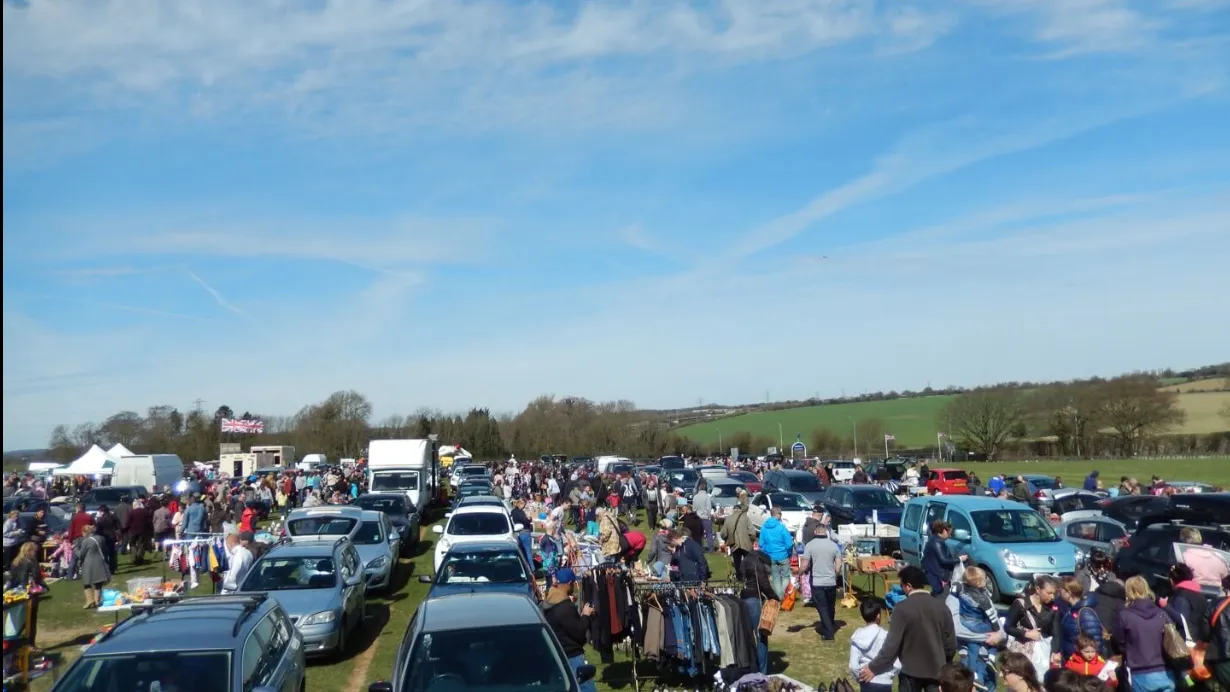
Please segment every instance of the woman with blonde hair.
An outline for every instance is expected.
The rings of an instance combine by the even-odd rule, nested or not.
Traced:
[[[1132,692],[1173,692],[1175,688],[1174,678],[1166,666],[1163,647],[1165,626],[1169,621],[1163,610],[1156,605],[1154,595],[1145,579],[1140,576],[1133,576],[1125,582],[1126,607],[1122,610],[1114,634],[1124,645],[1123,665],[1128,671]]]
[[[47,590],[39,561],[39,546],[33,542],[26,542],[20,546],[11,565],[11,570],[5,583],[5,589],[24,589],[29,596],[28,606],[30,619],[29,646],[36,649],[39,595]]]
[[[101,590],[111,577],[102,540],[96,534],[94,525],[86,525],[83,529],[75,550],[78,555],[79,570],[85,594],[85,609],[96,608],[100,606]]]

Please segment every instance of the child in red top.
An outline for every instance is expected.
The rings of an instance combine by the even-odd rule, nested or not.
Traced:
[[[1085,676],[1099,676],[1108,663],[1099,653],[1098,643],[1085,634],[1077,638],[1077,650],[1065,664],[1066,668]],[[1112,687],[1117,683],[1112,672],[1107,681]]]

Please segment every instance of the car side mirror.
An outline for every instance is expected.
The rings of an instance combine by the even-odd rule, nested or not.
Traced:
[[[597,670],[596,666],[587,664],[577,668],[577,680],[579,685],[583,684],[592,680],[596,676]]]
[[[419,576],[418,579],[419,583],[427,584],[431,583],[433,578],[432,575],[428,575],[424,574]]]
[[[391,682],[385,681],[376,681],[368,685],[368,692],[392,692],[393,688]]]
[[[388,543],[393,543],[398,540],[400,536],[399,532],[395,531],[388,534]]]
[[[435,534],[443,534],[443,526],[437,524],[432,526],[432,532]]]
[[[955,529],[953,532],[953,538],[960,542],[967,543],[971,541],[971,535],[970,531],[963,529]]]

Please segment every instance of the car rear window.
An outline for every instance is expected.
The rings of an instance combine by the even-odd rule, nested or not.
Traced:
[[[495,535],[510,533],[511,528],[507,518],[502,513],[490,512],[458,514],[452,517],[449,523],[447,534],[459,536]]]
[[[349,534],[356,524],[356,520],[351,518],[335,516],[322,516],[320,517],[310,517],[295,519],[287,522],[287,528],[291,536],[319,535],[332,536]]]
[[[791,476],[787,477],[787,483],[790,491],[797,492],[815,492],[822,489],[818,477],[809,474],[803,475]]]
[[[941,473],[941,477],[946,480],[968,480],[968,475],[963,470],[959,470],[955,471],[946,471]]]

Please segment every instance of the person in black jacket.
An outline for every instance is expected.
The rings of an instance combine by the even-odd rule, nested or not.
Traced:
[[[678,566],[679,580],[684,582],[703,581],[707,580],[711,574],[700,543],[691,536],[680,532],[675,532],[672,536],[672,543],[676,547],[674,555],[674,564]]]
[[[596,692],[596,688],[591,678],[581,682],[580,668],[587,665],[584,656],[584,650],[590,628],[590,619],[594,612],[593,605],[586,603],[579,614],[571,599],[578,579],[571,568],[562,568],[556,572],[554,584],[549,590],[542,606],[545,619],[560,642],[573,672],[577,676],[581,692]]]
[[[924,548],[922,567],[927,577],[933,595],[946,598],[953,571],[962,561],[963,557],[954,556],[948,547],[946,541],[951,537],[952,525],[942,520],[937,520],[931,524],[931,534]]]
[[[1207,620],[1209,636],[1205,659],[1205,663],[1223,689],[1230,689],[1230,595],[1217,599],[1210,599]],[[1222,588],[1225,593],[1230,594],[1230,575],[1222,579]]]
[[[758,672],[763,675],[768,675],[768,652],[767,635],[757,627],[764,601],[778,598],[771,581],[771,570],[772,560],[756,545],[753,551],[748,552],[740,563],[736,573],[743,584],[740,596],[753,627],[756,631],[756,643]]]

